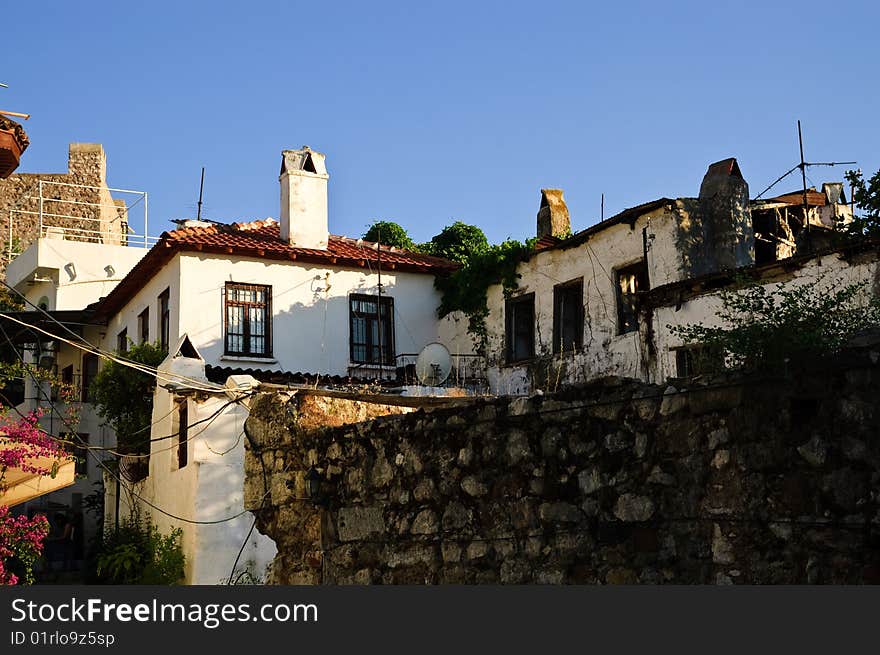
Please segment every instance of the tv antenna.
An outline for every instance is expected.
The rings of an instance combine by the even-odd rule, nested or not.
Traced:
[[[857,161],[823,162],[807,162],[804,158],[804,150],[801,125],[799,118],[797,122],[800,159],[799,163],[791,168],[778,178],[759,194],[754,199],[758,200],[778,183],[796,170],[800,169],[802,176],[802,185],[804,220],[804,229],[808,237],[810,233],[808,194],[806,175],[806,167],[819,166],[855,165]]]
[[[205,169],[205,167],[201,167],[201,176],[200,185],[199,198],[197,206],[197,220],[201,220],[201,213],[203,192]]]

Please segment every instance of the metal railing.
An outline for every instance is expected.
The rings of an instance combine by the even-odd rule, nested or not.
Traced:
[[[76,241],[149,248],[157,242],[159,238],[148,236],[148,192],[102,186],[93,186],[39,179],[35,189],[31,188],[9,212],[6,254],[9,261],[24,250],[22,241],[31,241],[35,238],[53,238]],[[131,218],[136,210],[142,222],[141,230],[133,228]],[[21,230],[21,225],[28,226]]]

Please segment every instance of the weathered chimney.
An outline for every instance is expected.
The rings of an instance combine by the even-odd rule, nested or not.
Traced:
[[[570,234],[570,218],[569,211],[563,197],[563,191],[559,189],[541,189],[541,202],[537,217],[537,235],[539,239],[546,236],[564,237]]]
[[[706,260],[701,268],[705,273],[736,268],[754,263],[754,235],[750,212],[749,189],[735,158],[728,158],[710,165],[703,179],[700,189],[699,200]]]
[[[326,249],[328,242],[328,175],[326,170],[324,154],[311,150],[308,146],[304,146],[299,150],[286,150],[282,152],[282,165],[279,179],[281,188],[280,231],[281,238],[291,244],[299,247],[317,249]]]

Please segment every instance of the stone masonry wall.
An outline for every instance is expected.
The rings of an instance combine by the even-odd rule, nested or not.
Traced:
[[[122,243],[123,224],[127,219],[125,208],[116,203],[107,189],[106,174],[106,157],[101,144],[73,143],[69,146],[68,173],[17,173],[0,182],[0,237],[3,247],[0,256],[0,275],[4,271],[9,258],[10,216],[12,220],[12,242],[14,254],[22,252],[39,236],[39,183],[43,182],[43,211],[46,223],[67,229],[79,238],[87,236],[82,230],[101,230],[104,242],[117,244]],[[80,185],[91,188],[72,187],[67,185]],[[99,235],[87,235],[94,239]]]
[[[272,581],[283,584],[391,583],[406,584],[463,583],[700,583],[880,583],[880,372],[875,351],[842,368],[824,368],[786,379],[715,379],[705,385],[653,386],[617,378],[534,398],[500,399],[328,428],[305,426],[294,402],[267,393],[255,400],[248,423],[246,505],[257,511],[259,529],[279,546]],[[317,503],[308,494],[308,470],[313,464],[323,480]]]

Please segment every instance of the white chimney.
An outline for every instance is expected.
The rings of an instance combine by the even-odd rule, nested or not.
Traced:
[[[280,233],[283,240],[295,246],[316,249],[326,249],[328,244],[328,175],[326,169],[324,155],[312,150],[306,145],[299,150],[286,150],[282,152],[282,165],[279,179],[281,187]]]

